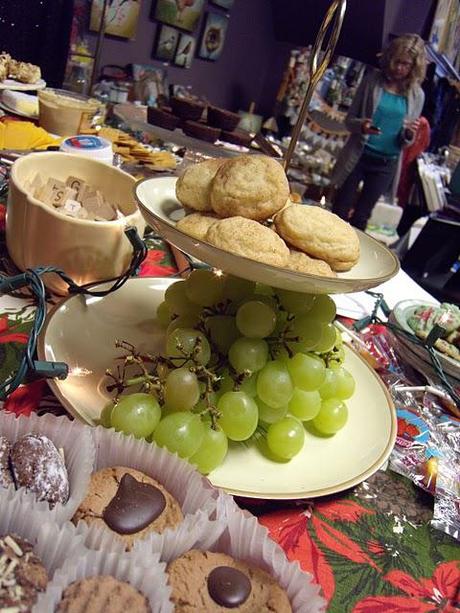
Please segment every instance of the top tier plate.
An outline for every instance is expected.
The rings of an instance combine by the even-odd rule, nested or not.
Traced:
[[[36,83],[24,83],[17,81],[13,79],[6,79],[0,82],[0,90],[4,90],[6,89],[20,91],[34,91],[43,89],[46,87],[46,83],[43,79],[39,79]]]
[[[175,228],[175,224],[184,214],[184,209],[175,196],[176,177],[162,177],[143,180],[135,185],[135,195],[141,212],[148,224],[153,227],[169,242],[186,253],[212,266],[233,275],[279,288],[306,293],[326,294],[358,292],[375,287],[395,276],[399,270],[399,262],[396,256],[379,242],[362,232],[357,231],[360,242],[361,255],[357,264],[347,273],[338,273],[336,279],[301,273],[261,263],[215,247],[210,244],[194,238]]]

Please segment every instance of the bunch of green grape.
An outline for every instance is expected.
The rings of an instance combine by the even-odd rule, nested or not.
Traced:
[[[306,423],[310,432],[323,436],[333,435],[345,426],[349,412],[344,401],[353,396],[355,385],[353,377],[343,366],[344,354],[341,337],[333,323],[336,314],[335,303],[328,295],[312,295],[272,288],[209,270],[196,270],[184,281],[179,281],[169,286],[157,311],[158,322],[167,330],[164,354],[158,358],[161,367],[147,382],[147,392],[124,395],[104,409],[101,419],[103,425],[150,440],[187,459],[206,475],[224,461],[228,448],[228,441],[256,443],[273,460],[287,461],[299,453],[304,445]],[[149,386],[150,379],[156,382],[154,387]]]

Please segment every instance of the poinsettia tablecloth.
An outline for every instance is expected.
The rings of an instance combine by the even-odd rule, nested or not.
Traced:
[[[409,481],[389,471],[382,470],[354,489],[332,497],[299,503],[238,500],[239,504],[254,513],[284,550],[289,559],[299,561],[302,568],[312,573],[328,603],[328,611],[338,613],[420,613],[437,612],[452,613],[460,610],[460,559],[458,542],[431,527],[432,498],[419,490]],[[17,364],[26,340],[34,312],[33,303],[27,296],[20,297],[0,296],[0,377],[5,377]],[[38,380],[23,385],[5,402],[3,408],[18,414],[37,412],[64,413],[63,409],[44,381]],[[149,253],[140,270],[141,276],[168,276],[177,272],[171,253],[160,239],[152,236],[147,239]],[[0,204],[0,267],[2,272],[12,273],[14,268],[8,258],[4,240],[5,208]]]

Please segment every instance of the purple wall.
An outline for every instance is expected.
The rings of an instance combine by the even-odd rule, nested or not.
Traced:
[[[247,109],[252,100],[256,102],[256,111],[266,116],[271,114],[277,92],[292,46],[305,46],[313,42],[325,13],[330,4],[330,0],[235,0],[230,16],[224,51],[217,62],[209,62],[195,57],[189,70],[166,65],[169,82],[192,86],[195,93],[205,95],[212,103],[232,110]],[[432,16],[432,9],[437,0],[349,0],[347,12],[337,50],[341,54],[369,63],[375,63],[377,54],[386,42],[389,33],[399,33],[410,30],[425,35]],[[158,25],[149,16],[153,0],[142,0],[141,14],[135,40],[131,41],[107,37],[104,44],[101,65],[108,64],[149,63],[162,66],[161,62],[152,59],[152,51]],[[90,32],[89,37],[94,47],[97,35]],[[221,11],[209,3],[207,8],[216,12]],[[202,24],[195,32],[198,42]]]
[[[349,0],[342,31],[337,47],[337,53],[371,64],[376,62],[376,56],[386,42],[390,33],[414,32],[425,36],[430,25],[436,0]],[[330,4],[330,0],[271,0],[274,14],[275,35],[278,40],[285,41],[297,46],[304,46],[314,41],[322,20]]]
[[[272,12],[269,0],[236,0],[231,12],[224,50],[218,61],[210,62],[195,57],[189,70],[166,65],[170,83],[192,85],[194,93],[205,95],[213,103],[235,111],[241,108],[247,109],[252,100],[256,102],[256,112],[267,112],[267,104],[264,109],[260,99],[266,75],[270,68],[269,60],[277,44],[274,36]],[[125,65],[129,63],[150,63],[154,65],[162,66],[162,62],[152,59],[152,51],[156,33],[157,23],[151,20],[149,16],[153,0],[143,0],[135,41],[129,41],[107,37],[104,43],[101,65],[110,64]],[[96,35],[90,32],[89,37],[92,44],[95,45]],[[215,12],[223,12],[218,8],[210,4],[209,9]],[[201,30],[201,23],[195,34],[198,41]]]
[[[388,37],[391,34],[416,33],[427,39],[437,3],[437,0],[412,0],[409,2],[401,0],[386,0],[385,13],[384,36],[384,43],[388,42]]]

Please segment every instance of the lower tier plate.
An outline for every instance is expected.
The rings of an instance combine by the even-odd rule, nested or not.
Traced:
[[[344,490],[363,481],[382,466],[392,450],[396,435],[396,414],[389,394],[381,380],[358,354],[347,347],[345,365],[356,381],[355,395],[348,401],[349,419],[345,427],[333,437],[319,438],[306,431],[305,444],[301,453],[288,463],[282,464],[271,461],[260,454],[256,447],[233,443],[224,463],[209,475],[210,482],[238,496],[271,499],[297,499],[327,495]],[[66,380],[52,380],[49,385],[71,415],[93,425],[110,396],[105,389],[107,368],[113,368],[116,356],[121,354],[115,347],[116,338],[131,342],[141,351],[158,352],[164,348],[164,331],[157,323],[155,313],[171,280],[158,278],[130,279],[121,289],[103,298],[76,296],[67,299],[50,312],[39,341],[39,359],[63,361],[69,365],[70,373]]]

